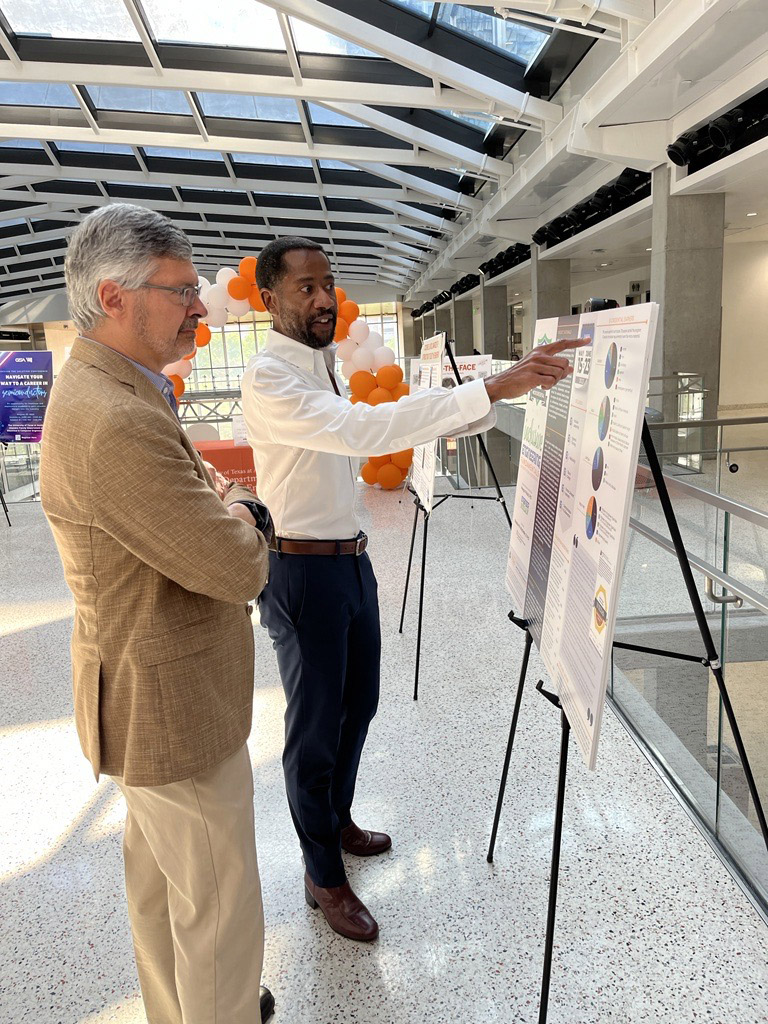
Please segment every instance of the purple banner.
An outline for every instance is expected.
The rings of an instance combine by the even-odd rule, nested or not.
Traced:
[[[41,442],[43,423],[53,381],[53,357],[51,352],[45,351],[17,352],[0,352],[0,441],[34,443]]]

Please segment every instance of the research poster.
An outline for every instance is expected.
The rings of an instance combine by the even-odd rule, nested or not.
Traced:
[[[431,513],[434,494],[437,440],[415,447],[411,472],[411,483],[425,509]],[[418,381],[413,390],[441,387],[446,335],[441,333],[423,341],[419,363],[419,374]]]
[[[11,351],[0,353],[0,441],[8,442],[39,443],[42,437],[43,423],[53,382],[53,354],[49,351]]]
[[[491,376],[493,356],[489,355],[454,356],[462,383],[477,379]],[[441,386],[451,388],[457,385],[456,377],[449,358],[444,358],[442,369]],[[420,368],[420,360],[412,359],[410,366],[410,382],[412,387],[418,387]]]
[[[529,394],[525,418],[506,579],[516,613],[525,618],[589,768],[595,765],[606,686],[610,671],[614,627],[655,334],[658,305],[650,304],[536,321],[535,344],[589,337],[592,344],[573,353],[574,373],[548,392],[538,389]]]

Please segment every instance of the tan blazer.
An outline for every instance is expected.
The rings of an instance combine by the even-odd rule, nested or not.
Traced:
[[[253,632],[246,602],[256,597],[265,586],[268,570],[267,545],[259,532],[227,514],[198,455],[158,388],[124,357],[97,343],[79,338],[52,389],[43,435],[40,474],[42,504],[53,531],[76,607],[72,645],[75,715],[81,745],[95,772],[122,776],[126,785],[159,785],[187,778],[224,760],[244,743],[250,731],[253,693]],[[228,504],[243,494],[234,488],[226,498]]]

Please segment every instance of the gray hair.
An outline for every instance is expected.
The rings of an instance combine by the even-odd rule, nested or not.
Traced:
[[[78,330],[82,332],[93,329],[105,316],[98,294],[99,285],[105,280],[111,280],[128,289],[138,288],[155,273],[159,259],[168,258],[182,261],[191,260],[193,249],[186,235],[167,218],[152,210],[130,204],[112,204],[98,208],[86,217],[71,236],[65,261],[65,276],[71,315]]]

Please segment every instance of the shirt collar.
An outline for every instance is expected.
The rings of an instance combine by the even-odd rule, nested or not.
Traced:
[[[327,366],[334,366],[336,345],[332,344],[325,349],[320,350],[312,348],[271,329],[267,332],[267,341],[266,350],[289,362],[304,371],[317,374],[323,363]],[[319,356],[319,362],[315,360],[315,355]]]
[[[156,373],[144,365],[113,349],[110,349],[136,367],[150,382],[154,384],[171,406],[172,409],[176,410],[175,396],[173,396],[173,383],[167,375],[160,373]],[[86,340],[106,348],[110,348],[102,343],[84,335],[80,335]]]

